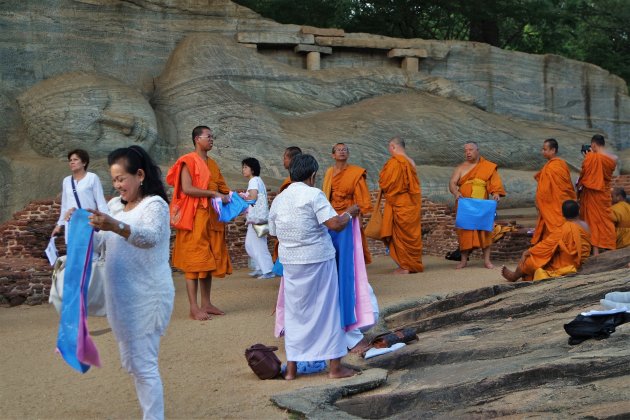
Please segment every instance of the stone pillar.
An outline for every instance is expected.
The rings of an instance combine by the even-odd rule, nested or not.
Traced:
[[[311,51],[313,52],[308,52],[306,56],[306,64],[307,70],[320,70],[321,67],[320,62],[320,54],[319,52]]]
[[[403,57],[402,61],[401,62],[401,68],[409,72],[418,72],[419,68],[419,58],[415,57]]]

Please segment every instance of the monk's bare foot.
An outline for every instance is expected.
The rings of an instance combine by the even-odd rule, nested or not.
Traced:
[[[332,379],[344,378],[351,377],[357,374],[359,372],[341,365],[336,369],[331,369],[329,372],[328,377]]]
[[[408,274],[410,273],[409,270],[407,270],[402,268],[398,268],[393,271],[393,274],[399,275],[400,274]]]
[[[369,345],[369,341],[364,338],[366,337],[364,337],[351,349],[349,351],[350,353],[355,354],[362,354],[366,349]]]
[[[224,315],[225,313],[217,307],[211,304],[207,304],[209,305],[204,306],[203,310],[208,314],[215,315]]]
[[[455,268],[457,269],[461,269],[467,266],[467,261],[460,261],[460,262]]]
[[[297,363],[295,362],[287,362],[287,366],[285,371],[284,378],[286,380],[293,380],[296,378],[297,374]]]
[[[502,276],[507,280],[510,282],[516,282],[519,278],[516,273],[510,270],[505,266],[503,266],[501,270]]]
[[[495,267],[490,261],[486,261],[485,263],[484,261],[484,266],[488,269],[494,269]]]
[[[190,314],[190,318],[194,320],[204,321],[212,319],[211,318],[211,316],[205,311],[199,308],[192,309],[191,307]]]

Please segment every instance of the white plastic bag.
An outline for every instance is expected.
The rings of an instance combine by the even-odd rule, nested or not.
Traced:
[[[92,260],[92,269],[90,281],[88,289],[88,300],[87,305],[88,311],[88,315],[93,316],[106,316],[104,287],[105,277],[105,261],[103,257]],[[52,303],[59,314],[61,313],[63,297],[63,289],[65,268],[66,256],[61,256],[56,261],[53,269],[51,289],[49,296],[49,303]]]

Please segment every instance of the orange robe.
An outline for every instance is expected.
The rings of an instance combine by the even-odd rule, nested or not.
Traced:
[[[541,278],[556,277],[560,275],[576,272],[590,255],[591,249],[589,233],[578,224],[570,221],[566,221],[561,227],[552,232],[544,239],[535,245],[529,248],[531,255],[528,256],[519,263],[519,267],[524,275],[524,280],[529,280]],[[537,270],[543,269],[545,273]]]
[[[388,244],[390,255],[400,268],[415,272],[423,272],[422,253],[421,207],[421,189],[415,166],[404,156],[397,155],[390,158],[386,163],[380,173],[379,180],[380,187],[383,191],[385,202],[381,231],[384,241]]]
[[[613,222],[616,227],[616,248],[618,249],[630,246],[630,204],[624,201],[620,201],[612,206],[611,211],[612,209]]]
[[[584,159],[578,184],[580,207],[580,216],[588,225],[591,230],[592,246],[611,250],[616,248],[616,234],[611,212],[612,201],[611,194],[611,183],[613,172],[616,166],[616,161],[602,153],[587,153]]]
[[[218,216],[211,206],[206,203],[205,207],[202,199],[197,207],[192,231],[176,229],[176,236],[173,251],[173,265],[186,273],[207,273],[220,278],[232,273],[232,266],[227,247],[225,235],[225,223],[218,221]],[[206,167],[210,174],[206,189],[218,191],[223,194],[229,193],[229,189],[216,162],[209,157],[206,162]],[[193,178],[193,185],[197,182],[195,174],[204,172],[203,166],[188,168]],[[193,278],[187,274],[186,278]],[[182,182],[178,178],[177,183]],[[208,203],[209,199],[204,201]]]
[[[275,239],[273,252],[272,253],[272,261],[276,262],[278,258],[278,254],[279,242],[277,239]],[[283,191],[290,185],[292,181],[291,180],[289,175],[283,182],[280,187],[278,193],[279,194]]]
[[[565,220],[562,214],[562,203],[567,200],[576,200],[577,196],[571,178],[569,168],[565,161],[559,158],[555,157],[547,162],[540,171],[534,177],[538,184],[536,194],[536,206],[538,210],[538,215],[537,222],[531,242],[533,244],[540,242],[553,231],[560,228],[563,224]]]
[[[365,169],[355,165],[349,165],[343,170],[333,177],[334,167],[328,168],[324,177],[323,187],[323,191],[333,207],[338,214],[343,214],[352,204],[358,204],[361,214],[368,214],[372,212],[372,208],[371,199],[366,179],[367,173]],[[365,263],[368,264],[372,261],[367,241],[361,225],[361,237]]]
[[[460,178],[458,182],[459,191],[463,197],[468,198],[473,197],[473,182],[478,182],[485,183],[485,191],[483,191],[483,197],[474,196],[474,198],[488,199],[490,194],[498,194],[503,197],[506,194],[500,177],[498,173],[496,164],[481,157],[478,163],[471,170]],[[457,229],[460,250],[465,251],[471,250],[475,248],[488,248],[493,242],[493,232],[474,230]]]

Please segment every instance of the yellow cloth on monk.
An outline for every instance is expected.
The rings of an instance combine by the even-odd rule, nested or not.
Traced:
[[[530,255],[526,257],[519,263],[519,267],[523,274],[524,280],[532,280],[536,271],[541,268],[548,273],[552,273],[570,272],[571,265],[577,270],[589,256],[591,251],[590,235],[584,228],[577,223],[569,221],[565,221],[565,223],[558,229],[550,233],[546,238],[529,248]]]
[[[199,205],[196,212],[192,231],[184,230],[177,230],[173,251],[173,265],[186,273],[208,272],[214,277],[224,277],[232,272],[232,267],[225,238],[225,224],[219,221],[216,212],[211,208],[205,208]],[[206,189],[218,191],[223,194],[229,193],[229,189],[214,159],[208,158],[206,163],[211,175]],[[199,171],[188,169],[191,174]]]
[[[367,173],[365,169],[355,165],[347,165],[344,169],[334,176],[334,167],[328,168],[324,176],[323,191],[333,207],[338,214],[343,214],[352,204],[358,204],[361,214],[368,214],[372,212],[372,208],[371,199],[366,179]],[[365,263],[368,264],[372,261],[366,238],[361,225],[361,237]]]
[[[497,171],[497,165],[481,157],[478,164],[460,178],[458,182],[459,190],[463,197],[468,198],[472,198],[487,199],[490,194],[498,194],[505,197],[505,191],[500,177]],[[460,250],[465,251],[477,248],[485,248],[491,245],[493,241],[493,233],[485,231],[457,229]],[[484,181],[485,185],[482,196],[478,196],[482,193],[480,189],[473,190],[474,186],[481,186],[480,181]],[[474,190],[477,196],[473,197]]]
[[[616,248],[618,249],[626,247],[630,245],[630,204],[624,201],[621,201],[611,206],[613,222],[615,224],[616,232]]]
[[[389,248],[390,255],[401,268],[414,272],[423,272],[422,254],[421,207],[421,189],[415,166],[404,156],[397,155],[390,158],[386,163],[380,173],[379,184],[385,197],[385,203],[381,233]]]
[[[562,203],[567,200],[576,200],[577,196],[572,182],[568,164],[563,160],[557,157],[549,160],[543,167],[534,177],[537,182],[536,199],[536,206],[538,210],[538,217],[531,243],[535,244],[541,241],[551,232],[560,228],[565,221],[562,212]]]
[[[611,249],[616,249],[616,234],[611,214],[612,201],[611,194],[611,183],[613,172],[616,166],[615,160],[601,153],[587,153],[584,159],[578,185],[582,187],[579,194],[580,208],[580,216],[588,225],[591,230],[592,245],[600,248]]]
[[[487,197],[486,185],[486,181],[478,178],[474,178],[474,179],[466,181],[466,184],[470,184],[472,189],[470,198],[479,199],[486,199]]]

